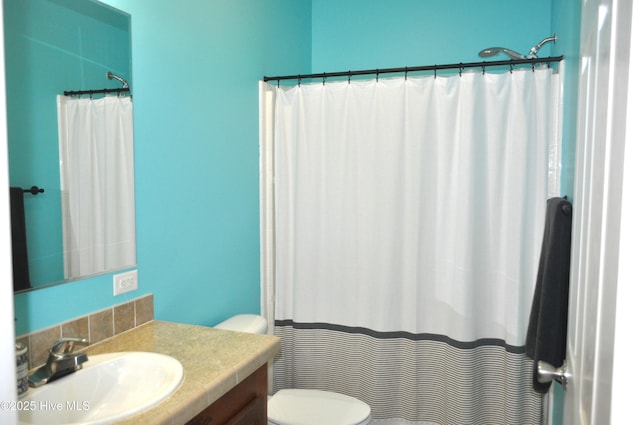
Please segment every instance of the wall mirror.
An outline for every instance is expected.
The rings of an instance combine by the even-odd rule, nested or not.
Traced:
[[[4,0],[4,13],[9,173],[14,261],[14,292],[36,289],[135,266],[135,219],[133,191],[133,124],[130,92],[121,89],[128,84],[131,88],[131,16],[112,7],[93,0]],[[120,123],[87,123],[82,108],[88,104],[94,106],[111,99],[121,101],[115,108],[129,108],[130,142],[122,158],[115,159],[101,146],[88,143],[96,137],[83,133],[86,127],[96,128],[114,145],[112,135],[123,131]],[[129,189],[121,190],[122,179],[104,176],[115,171],[119,176],[126,175]],[[100,91],[91,95],[62,96],[65,91],[90,91]],[[78,194],[85,198],[94,198],[91,208],[77,202]],[[108,115],[104,106],[88,115]],[[127,192],[119,199],[112,199],[109,194]],[[105,94],[104,89],[119,89]],[[73,140],[65,142],[68,134]]]

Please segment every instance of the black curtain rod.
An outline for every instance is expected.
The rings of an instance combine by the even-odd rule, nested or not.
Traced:
[[[71,91],[65,91],[62,93],[66,96],[72,96],[91,95],[97,94],[120,93],[129,93],[131,89],[127,88],[118,88],[108,89],[103,89],[93,90]]]
[[[421,66],[398,68],[373,69],[367,70],[318,73],[297,75],[277,76],[264,76],[263,81],[295,80],[325,78],[335,77],[367,75],[375,75],[391,73],[403,73],[423,71],[431,71],[457,69],[461,72],[465,69],[472,68],[483,68],[501,66],[512,66],[528,64],[532,66],[539,63],[548,63],[563,61],[563,56],[549,56],[551,57],[524,59],[512,59],[508,60],[473,62],[453,64]]]

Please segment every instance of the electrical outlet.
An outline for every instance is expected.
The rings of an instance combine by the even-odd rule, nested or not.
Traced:
[[[113,290],[114,296],[118,295],[138,289],[137,269],[132,271],[130,271],[114,275],[113,278]]]

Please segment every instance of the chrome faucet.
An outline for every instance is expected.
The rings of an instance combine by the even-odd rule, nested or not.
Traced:
[[[74,372],[82,368],[82,364],[88,360],[87,355],[82,352],[76,353],[72,352],[77,344],[88,345],[89,341],[83,338],[59,338],[49,350],[49,354],[47,363],[39,368],[28,377],[29,386],[34,387],[38,387]]]

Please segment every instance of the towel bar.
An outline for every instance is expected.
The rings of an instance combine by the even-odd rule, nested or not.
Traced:
[[[32,193],[30,194],[36,195],[39,193],[43,193],[45,190],[36,186],[32,186],[31,188],[27,189],[23,189],[23,192],[28,193]]]

